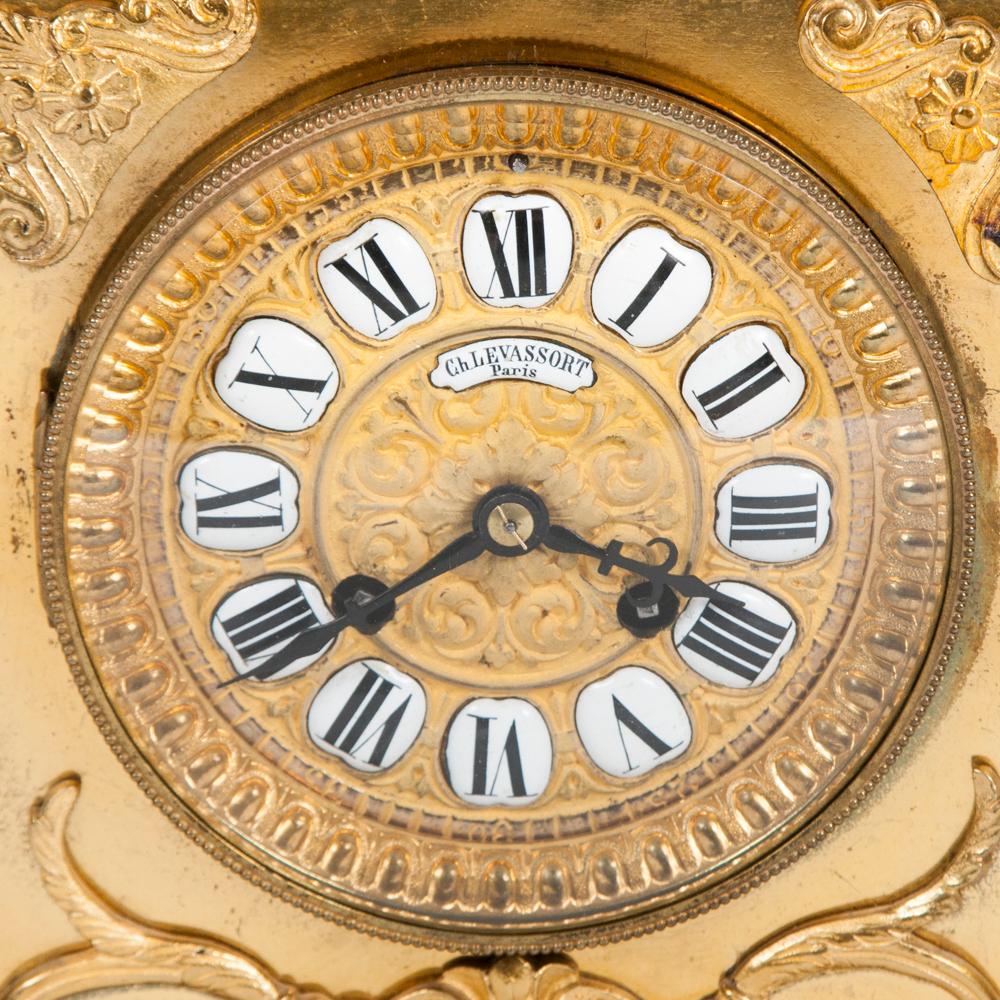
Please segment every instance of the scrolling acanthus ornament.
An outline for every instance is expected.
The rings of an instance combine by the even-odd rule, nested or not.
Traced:
[[[947,20],[930,0],[903,0],[879,10],[873,0],[812,0],[804,9],[800,29],[800,51],[810,70],[861,106],[892,135],[931,182],[970,265],[982,276],[1000,282],[1000,41],[993,26],[974,16]]]
[[[962,907],[962,894],[985,875],[1000,846],[1000,775],[988,761],[977,757],[973,761],[975,801],[971,819],[945,858],[923,877],[893,895],[817,915],[783,929],[749,950],[721,979],[719,990],[704,1000],[765,1000],[788,986],[836,973],[867,970],[878,971],[932,985],[959,1000],[1000,1000],[1000,987],[975,960],[945,939],[924,930],[925,925]]]
[[[116,8],[87,4],[50,18],[11,12],[0,5],[0,247],[15,260],[34,265],[51,264],[74,246],[108,179],[160,115],[246,52],[258,25],[254,0],[153,0],[120,0]]]
[[[89,945],[69,947],[26,966],[0,985],[0,996],[7,1000],[62,1000],[98,991],[143,986],[175,986],[224,1000],[341,1000],[361,993],[336,994],[320,988],[304,987],[280,975],[254,954],[198,931],[161,926],[124,911],[90,882],[73,857],[66,839],[67,823],[80,791],[79,775],[57,778],[31,809],[30,839],[48,894],[60,907]],[[385,995],[385,1000],[639,1000],[633,992],[583,973],[566,958],[527,959],[509,956],[486,964],[459,961],[412,981],[403,989]]]
[[[751,948],[720,980],[719,989],[704,1000],[766,1000],[789,986],[839,972],[875,970],[934,985],[959,1000],[1000,1000],[1000,988],[987,972],[950,942],[923,929],[926,924],[961,908],[963,893],[984,876],[1000,847],[1000,775],[987,760],[973,759],[974,804],[970,820],[944,859],[922,878],[890,896],[809,917],[783,929]],[[200,932],[160,926],[124,911],[90,882],[79,867],[65,839],[68,821],[80,791],[80,777],[72,775],[57,779],[31,809],[30,839],[46,890],[89,944],[70,947],[27,964],[0,985],[3,1000],[61,1000],[97,990],[150,985],[183,987],[227,1000],[334,1000],[338,995],[319,988],[305,988],[280,975],[252,953]],[[620,986],[585,974],[564,957],[534,959],[510,956],[487,963],[457,961],[387,996],[387,1000],[638,1000],[635,994]]]

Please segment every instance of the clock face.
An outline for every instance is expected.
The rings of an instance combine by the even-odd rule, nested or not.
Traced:
[[[682,102],[586,76],[454,74],[320,108],[243,149],[171,207],[127,257],[87,323],[55,412],[47,478],[56,500],[43,522],[55,616],[88,701],[127,766],[179,824],[232,867],[313,911],[411,940],[493,951],[603,941],[697,913],[776,871],[840,819],[895,754],[941,676],[967,537],[956,519],[970,468],[959,461],[964,418],[943,353],[913,294],[872,236],[813,177],[731,122]]]

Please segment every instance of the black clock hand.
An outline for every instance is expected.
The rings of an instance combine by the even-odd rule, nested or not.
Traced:
[[[356,599],[348,600],[346,612],[332,621],[306,629],[264,662],[246,672],[221,683],[219,687],[225,687],[245,679],[266,680],[298,659],[318,652],[349,626],[371,628],[373,613],[394,603],[395,598],[478,557],[485,549],[485,543],[479,532],[474,530],[457,538],[415,571],[382,592],[363,602]],[[392,619],[391,615],[377,627]]]
[[[673,574],[669,572],[676,563],[678,552],[676,545],[670,539],[659,537],[651,540],[648,545],[661,544],[668,546],[668,555],[661,563],[651,564],[629,558],[622,555],[623,542],[613,540],[603,548],[587,541],[569,529],[558,525],[550,525],[542,544],[556,551],[585,556],[598,560],[598,573],[606,575],[614,568],[619,568],[643,577],[653,586],[648,603],[655,604],[664,587],[668,587],[676,592],[689,597],[703,597],[724,608],[737,609],[743,607],[743,602],[719,593],[696,577],[689,574]]]

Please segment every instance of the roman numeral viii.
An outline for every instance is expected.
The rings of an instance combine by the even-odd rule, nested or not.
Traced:
[[[253,670],[308,628],[332,620],[332,615],[315,583],[302,578],[287,576],[275,576],[256,580],[241,587],[225,598],[213,613],[211,625],[213,636],[228,657],[237,674],[241,676]],[[278,680],[304,669],[325,653],[325,649],[301,659],[268,676],[254,676],[262,680]]]

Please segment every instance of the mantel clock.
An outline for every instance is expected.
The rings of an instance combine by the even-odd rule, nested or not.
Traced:
[[[961,587],[954,571],[970,541],[959,516],[970,467],[959,461],[966,425],[943,348],[899,272],[864,227],[815,177],[730,120],[691,103],[595,76],[504,68],[437,74],[325,104],[253,141],[170,206],[120,267],[86,325],[51,427],[53,565],[75,619],[69,648],[115,749],[176,818],[230,865],[317,911],[405,938],[486,951],[557,947],[626,935],[689,916],[765,877],[824,832],[815,818],[853,783],[821,823],[828,825],[882,768],[936,683]]]
[[[723,905],[770,889],[799,857],[829,852],[896,774],[930,706],[949,705],[973,653],[966,615],[988,613],[975,511],[990,466],[985,394],[970,394],[969,349],[953,331],[964,306],[855,196],[860,156],[826,172],[740,104],[610,59],[520,58],[480,44],[439,66],[424,55],[326,87],[303,68],[297,98],[249,95],[187,166],[176,143],[163,146],[173,171],[103,243],[105,258],[70,295],[77,318],[48,373],[37,447],[38,558],[45,609],[73,677],[108,746],[147,797],[246,891],[346,940],[360,930],[391,942],[467,955],[466,964],[416,986],[465,1000],[613,1000],[633,996],[551,954],[600,945],[605,956],[642,934],[711,926]],[[101,195],[126,183],[110,166],[89,186],[64,150],[101,148],[156,169],[134,128],[155,91],[209,70],[226,82],[259,30],[279,32],[252,3],[163,3],[0,16],[0,42],[39,61],[0,87],[3,246],[24,265],[71,276]],[[864,141],[889,143],[890,111],[933,140],[912,157],[952,156],[948,171],[929,172],[956,235],[941,265],[967,289],[992,281],[991,221],[958,223],[950,179],[997,148],[988,26],[953,28],[921,0],[882,10],[864,0],[817,0],[780,22],[804,55],[791,75],[818,86],[822,75],[873,115]],[[764,996],[800,975],[852,967],[851,948],[886,947],[884,967],[984,1000],[989,974],[915,928],[986,871],[1000,837],[1000,777],[977,750],[974,818],[942,865],[896,897],[857,892],[851,909],[807,919],[838,901],[827,889],[751,937],[698,983],[720,1000]],[[60,839],[77,786],[64,779],[33,810],[32,840],[49,889],[93,946],[93,985],[191,984],[222,997],[284,995],[295,986],[217,939],[145,924],[95,895]],[[74,995],[74,956],[5,986],[13,1000]],[[938,40],[954,64],[913,69]],[[257,985],[198,978],[205,965]],[[130,980],[120,962],[156,967]]]

